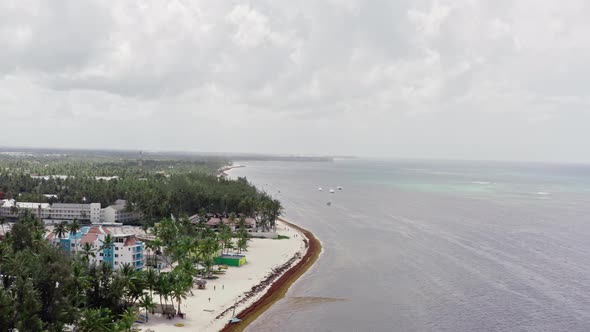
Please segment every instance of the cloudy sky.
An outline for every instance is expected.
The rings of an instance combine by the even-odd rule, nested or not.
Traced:
[[[343,154],[384,157],[570,161],[590,162],[590,2],[586,0],[551,1],[531,0],[448,1],[396,0],[311,0],[283,1],[157,0],[115,1],[59,0],[54,1],[0,0],[0,146],[25,146],[314,154]]]

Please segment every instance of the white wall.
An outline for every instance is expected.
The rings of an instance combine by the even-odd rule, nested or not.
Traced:
[[[104,212],[103,216],[104,220],[102,221],[109,223],[114,223],[116,220],[116,210],[110,207],[108,207],[103,210]]]
[[[90,219],[91,223],[99,223],[101,218],[101,204],[99,203],[91,203],[90,206]]]

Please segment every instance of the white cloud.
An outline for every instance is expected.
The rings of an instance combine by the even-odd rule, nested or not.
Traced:
[[[349,154],[424,157],[517,159],[590,160],[581,153],[580,133],[575,129],[588,118],[590,100],[586,91],[590,69],[586,60],[590,55],[590,26],[584,14],[590,9],[588,1],[462,1],[428,0],[260,1],[239,4],[210,0],[84,1],[62,0],[50,3],[30,1],[7,1],[0,3],[0,118],[10,126],[3,126],[4,136],[15,137],[2,145],[44,145],[80,147],[161,148],[169,149]],[[523,141],[534,145],[523,150]],[[35,134],[23,136],[25,129]]]

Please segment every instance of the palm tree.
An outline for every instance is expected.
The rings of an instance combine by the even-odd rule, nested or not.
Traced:
[[[205,273],[206,277],[210,276],[211,267],[214,265],[213,260],[213,255],[219,251],[220,246],[217,238],[213,237],[208,237],[201,241],[198,248],[200,257],[201,257],[202,263],[205,267]]]
[[[141,228],[144,232],[146,235],[147,236],[150,229],[150,227],[148,223],[147,222],[143,222],[145,223],[142,223]]]
[[[89,263],[89,258],[92,257],[92,258],[96,257],[96,253],[95,255],[94,250],[91,244],[87,242],[88,243],[84,243],[84,245],[82,249],[82,253],[84,261],[87,263]]]
[[[249,236],[247,231],[243,230],[241,230],[238,234],[239,237],[238,238],[237,244],[238,252],[240,253],[243,251],[247,250],[248,246]]]
[[[72,297],[76,303],[81,304],[76,307],[78,307],[83,304],[87,304],[88,298],[88,292],[91,285],[91,277],[89,274],[87,265],[85,266],[76,261],[72,265],[72,271],[71,276],[73,281],[74,287],[74,293]]]
[[[149,320],[149,311],[153,311],[153,310],[156,306],[155,302],[153,302],[153,299],[151,295],[145,294],[139,299],[139,307],[145,309],[146,311],[146,322],[150,321]]]
[[[114,326],[113,322],[113,318],[110,309],[106,308],[97,308],[93,309],[87,309],[83,311],[81,319],[78,325],[78,331],[83,332],[108,332],[113,331]]]
[[[186,299],[189,287],[187,284],[186,279],[181,271],[181,273],[174,273],[175,276],[172,285],[171,289],[171,293],[172,297],[176,299],[178,304],[178,313],[181,314],[181,303],[182,299]],[[191,280],[192,282],[192,277]]]
[[[56,226],[54,230],[54,233],[57,240],[57,243],[59,243],[61,238],[69,232],[68,229],[67,224],[66,222],[62,222]]]
[[[105,240],[101,240],[102,246],[98,249],[104,252],[105,249],[107,249],[109,254],[112,259],[111,267],[114,268],[114,252],[112,249],[114,246],[115,241],[111,234],[107,234],[104,239]],[[105,257],[107,257],[106,254],[105,252]]]
[[[78,250],[77,241],[77,233],[81,230],[81,226],[78,221],[77,219],[74,219],[70,225],[69,228],[70,233],[74,236],[74,247],[77,253]]]
[[[143,272],[143,276],[146,283],[146,285],[150,291],[150,296],[153,296],[153,290],[155,287],[158,280],[158,274],[156,270],[152,268],[148,268]]]
[[[133,328],[134,323],[137,319],[138,314],[135,310],[134,308],[127,308],[120,317],[120,319],[117,323],[116,326],[116,330],[119,331],[123,331],[127,332],[138,331],[138,330]]]
[[[167,301],[171,293],[172,289],[171,277],[170,273],[159,273],[157,281],[155,288],[155,292],[159,295],[160,299],[160,305],[163,311],[166,304],[167,306]],[[164,300],[164,306],[162,302],[162,301],[162,297]]]
[[[222,242],[222,253],[227,249],[228,249],[228,253],[231,246],[232,234],[231,229],[229,225],[223,224],[220,229],[219,234],[219,236]]]
[[[120,278],[124,293],[125,301],[128,306],[133,305],[143,294],[146,283],[140,272],[131,264],[126,263],[121,265],[120,269],[118,270],[118,274]]]
[[[3,287],[0,287],[0,309],[0,319],[4,324],[2,331],[10,331],[11,325],[14,321],[15,313],[14,304],[14,300],[11,293]]]
[[[154,263],[158,268],[159,269],[160,256],[163,256],[163,253],[161,249],[163,242],[161,239],[157,238],[152,241],[148,242],[151,247],[151,252],[152,250],[155,254],[153,258],[154,259]]]
[[[39,314],[42,307],[39,292],[34,285],[32,279],[28,278],[23,278],[22,276],[17,278],[14,287],[14,310],[16,313],[15,322],[16,328],[20,331],[41,331],[43,323]]]

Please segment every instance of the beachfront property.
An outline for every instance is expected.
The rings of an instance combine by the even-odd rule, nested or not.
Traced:
[[[221,224],[228,225],[232,231],[236,231],[239,227],[239,222],[240,222],[239,218],[234,219],[233,221],[226,216],[208,216],[205,225],[215,231],[218,231]],[[245,224],[244,222],[245,229],[249,232],[255,231],[256,221],[252,218],[245,218]],[[189,220],[194,223],[197,223],[199,217],[195,215],[190,217]]]
[[[49,232],[46,237],[48,241],[63,249],[65,252],[71,255],[77,252],[82,253],[86,244],[90,244],[94,255],[89,255],[89,262],[99,264],[103,262],[107,263],[115,269],[119,268],[125,264],[130,264],[138,270],[142,270],[145,266],[144,257],[145,246],[143,241],[138,238],[138,228],[134,227],[117,225],[93,225],[83,227],[75,235],[69,232],[60,237],[53,231]],[[108,234],[114,239],[114,245],[110,248],[104,248],[104,241]]]
[[[94,224],[99,223],[122,223],[139,220],[142,217],[140,213],[129,211],[126,208],[128,203],[124,200],[118,200],[113,204],[106,207],[102,208],[100,203],[81,204],[67,203],[55,203],[51,204],[47,203],[17,202],[13,199],[0,200],[0,217],[15,219],[25,211],[27,211],[48,223],[54,223],[64,221],[71,221],[75,219],[82,221],[88,221]]]

